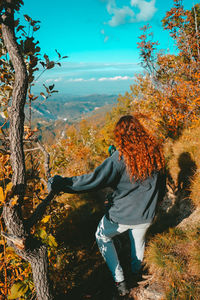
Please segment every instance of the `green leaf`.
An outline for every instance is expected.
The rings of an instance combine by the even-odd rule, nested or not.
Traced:
[[[43,229],[41,229],[40,232],[39,236],[43,239],[46,239],[47,237],[47,232]]]
[[[49,246],[57,247],[58,245],[54,237],[50,234],[48,238],[48,242]]]
[[[14,284],[13,284],[10,291],[10,296],[9,294],[8,299],[16,299],[22,296],[26,293],[28,289],[28,285],[23,282],[18,282]]]

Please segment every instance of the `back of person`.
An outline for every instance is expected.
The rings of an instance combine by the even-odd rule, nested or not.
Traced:
[[[129,231],[131,246],[131,263],[133,274],[140,271],[144,253],[145,239],[145,235],[154,218],[157,204],[161,199],[164,194],[165,188],[165,179],[164,170],[165,165],[163,152],[161,146],[151,134],[146,130],[135,116],[129,115],[120,118],[115,127],[114,133],[118,151],[110,153],[111,156],[108,158],[90,174],[84,174],[80,176],[68,177],[55,176],[50,182],[50,189],[57,194],[61,191],[69,193],[78,193],[94,191],[110,186],[113,190],[107,212],[98,225],[96,233],[96,239],[99,249],[109,268],[112,274],[119,296],[125,296],[128,292],[124,276],[113,241],[114,237],[122,232]]]
[[[152,222],[155,215],[156,206],[159,198],[165,188],[165,182],[163,174],[159,171],[155,171],[151,176],[142,181],[138,180],[138,181],[131,180],[126,168],[123,157],[120,161],[119,158],[119,153],[117,150],[110,159],[114,161],[119,173],[119,179],[112,188],[114,190],[110,198],[111,203],[110,208],[107,214],[110,219],[121,224],[131,225],[135,224],[140,224]]]

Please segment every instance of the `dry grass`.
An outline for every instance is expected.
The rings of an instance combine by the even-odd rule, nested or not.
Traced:
[[[184,130],[183,134],[179,140],[173,143],[171,140],[167,141],[165,145],[165,154],[168,164],[168,168],[173,179],[177,187],[182,188],[191,192],[191,199],[196,207],[200,207],[200,171],[199,173],[200,167],[200,126],[195,128]]]
[[[174,299],[191,299],[198,300],[200,293],[200,241],[199,237],[200,233],[200,225],[199,218],[192,219],[193,213],[187,221],[187,226],[182,226],[171,228],[167,231],[163,233],[155,235],[151,240],[147,248],[145,261],[149,269],[150,273],[154,274],[155,281],[160,283],[165,288],[165,299],[173,300]],[[184,131],[182,136],[176,142],[167,141],[165,145],[165,153],[170,174],[175,184],[175,194],[184,199],[185,196],[191,199],[196,209],[194,213],[200,211],[200,128],[200,126],[195,128],[189,129]]]
[[[199,299],[198,297],[200,293],[200,276],[199,272],[200,268],[200,249],[199,232],[197,228],[193,228],[192,230],[185,231],[175,228],[170,230],[167,233],[156,235],[149,245],[146,252],[146,262],[149,267],[149,269],[152,274],[156,274],[155,279],[158,282],[165,288],[165,299]]]

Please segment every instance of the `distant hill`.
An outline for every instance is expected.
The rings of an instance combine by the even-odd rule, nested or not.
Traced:
[[[32,103],[31,115],[32,119],[32,127],[37,127],[38,131],[37,136],[45,143],[51,144],[55,142],[55,137],[64,137],[66,130],[66,125],[74,123],[79,121],[84,118],[97,120],[101,121],[102,118],[104,118],[106,113],[111,110],[113,104],[117,102],[117,95],[106,95],[92,94],[94,95],[83,96],[59,95],[55,95],[47,99],[46,101],[38,100]],[[26,117],[26,121],[28,121],[29,112],[27,104],[25,110]]]
[[[55,95],[47,99],[46,101],[38,100],[32,103],[32,119],[42,120],[47,121],[52,121],[61,120],[70,122],[81,118],[85,115],[94,111],[96,111],[103,106],[110,105],[114,104],[117,100],[118,95],[106,95],[92,94],[94,95],[82,96],[59,95]],[[28,114],[28,105],[24,111]]]
[[[32,102],[31,111],[31,120],[32,127],[36,127],[39,131],[37,135],[44,142],[53,143],[55,136],[63,136],[65,130],[66,124],[71,124],[80,120],[83,118],[88,118],[101,119],[100,115],[101,116],[105,116],[106,112],[110,110],[113,104],[117,102],[118,95],[94,94],[86,96],[77,96],[60,94],[56,94],[45,100],[41,98]],[[28,123],[30,113],[28,103],[25,106],[25,123]],[[0,127],[4,124],[5,119],[0,115]],[[3,127],[2,129],[9,128],[9,121]]]

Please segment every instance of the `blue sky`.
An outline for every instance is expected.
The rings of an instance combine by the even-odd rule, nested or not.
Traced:
[[[24,4],[20,12],[21,16],[25,14],[29,15],[32,19],[41,21],[41,29],[35,33],[35,38],[39,40],[42,53],[46,53],[52,60],[57,59],[56,49],[63,55],[67,55],[70,57],[62,61],[62,68],[58,67],[43,74],[35,86],[35,91],[39,91],[43,83],[48,85],[55,83],[56,87],[60,92],[65,94],[84,95],[97,93],[108,94],[115,94],[124,93],[129,90],[129,86],[134,82],[134,75],[141,70],[139,56],[139,51],[137,47],[138,38],[141,33],[140,28],[148,23],[151,25],[155,40],[158,40],[162,49],[169,49],[170,52],[174,52],[175,48],[171,39],[168,33],[162,29],[161,21],[165,14],[173,6],[173,0],[163,1],[165,0],[60,0],[56,1],[42,0],[24,0]],[[183,0],[183,4],[185,8],[190,9],[192,5],[199,2],[198,0]]]

